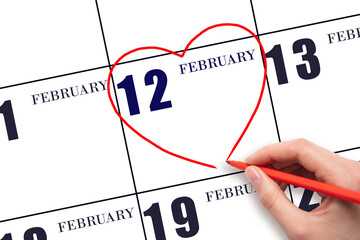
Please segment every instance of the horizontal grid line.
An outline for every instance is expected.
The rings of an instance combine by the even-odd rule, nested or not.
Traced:
[[[108,68],[107,64],[106,66],[104,66],[93,68],[77,71],[76,72],[72,72],[64,74],[56,75],[55,76],[38,79],[26,82],[19,83],[5,86],[0,87],[0,90],[3,89],[19,86],[24,85],[30,84],[53,79],[68,76],[82,73],[87,72],[93,71],[105,68]]]
[[[55,209],[27,215],[1,220],[0,219],[0,223],[2,223],[21,219],[40,215],[55,212],[69,209],[79,207],[85,206],[98,203],[114,200],[126,197],[135,196],[135,192],[130,194],[119,196],[105,199],[79,204],[61,208]],[[186,185],[200,182],[207,181],[219,178],[226,177],[239,174],[244,173],[244,171],[237,171],[239,172],[235,172],[222,175],[215,176],[207,178],[190,181],[172,185],[164,186],[165,187],[156,188],[138,192],[138,195],[153,192],[162,190],[176,187]],[[356,150],[360,149],[360,145],[359,147],[355,147],[336,151],[333,153],[339,153]]]
[[[293,30],[306,27],[322,24],[331,22],[335,21],[342,20],[354,17],[356,17],[360,16],[360,14],[353,14],[355,15],[351,15],[343,17],[336,18],[328,20],[321,21],[313,23],[301,25],[294,27],[287,28],[279,30],[277,30],[260,34],[259,35],[259,36],[263,36],[271,34],[275,34],[281,32]]]
[[[218,45],[229,43],[252,38],[252,36],[248,36],[246,37],[239,38],[223,41],[219,42],[205,45],[200,46],[187,49],[187,51],[196,50],[198,49],[205,48]],[[165,56],[173,54],[171,53],[165,53],[163,54],[155,55],[137,59],[126,61],[119,63],[116,65],[121,65],[135,62],[139,61],[146,60],[150,59]],[[175,51],[175,53],[181,53],[185,50],[177,50],[179,51]]]
[[[61,211],[74,208],[90,205],[98,203],[110,201],[127,197],[134,196],[137,194],[135,193],[130,193],[132,194],[128,194],[110,198],[95,201],[64,207],[40,212],[11,218],[2,220],[0,220],[0,224],[1,223],[27,218],[45,214]],[[212,177],[196,180],[168,186],[152,189],[139,192],[138,191],[138,195],[150,192],[158,191],[161,190],[180,186],[194,183],[206,181],[219,178],[235,175],[241,173],[245,172],[243,171],[240,171],[227,174]]]
[[[340,153],[350,151],[356,150],[360,149],[360,145],[359,147],[355,147],[341,150],[336,151],[333,153]]]
[[[181,186],[196,183],[206,181],[215,179],[219,178],[226,177],[239,174],[242,173],[244,173],[244,171],[238,171],[236,172],[230,173],[222,175],[206,178],[183,183],[171,185],[163,187],[147,190],[143,191],[139,191],[138,193],[139,195],[142,194],[157,191],[166,189]]]
[[[67,73],[65,74],[57,75],[50,77],[43,78],[26,82],[19,83],[0,87],[0,90],[3,89],[19,86],[49,80],[62,77],[78,74],[86,72],[93,71],[106,68],[110,68],[114,65],[107,65],[103,66],[74,72]],[[204,48],[228,43],[243,40],[252,38],[252,36],[246,36],[248,37],[238,38],[234,39],[215,43],[200,46],[196,47],[190,48],[186,51],[189,51]],[[150,59],[171,55],[171,53],[163,53],[165,54],[160,54],[131,60],[118,63],[117,65],[121,65],[130,63],[137,62]],[[179,53],[180,53],[184,51],[185,50],[179,50],[174,52]]]
[[[85,206],[98,203],[114,200],[118,199],[135,195],[135,193],[131,194],[129,194],[116,197],[109,198],[95,201],[79,204],[61,208],[54,209],[52,210],[44,211],[36,213],[25,215],[17,217],[10,218],[8,219],[0,220],[0,223],[8,222],[10,221],[17,220],[21,219],[35,216],[50,213],[65,210],[78,207]]]
[[[97,70],[110,67],[107,65],[99,67],[67,73],[39,79],[20,83],[9,85],[4,86],[0,87],[0,90],[3,89],[19,86],[53,79],[81,73]],[[306,27],[322,24],[331,22],[360,16],[360,14],[356,14],[352,15],[321,21],[313,23],[301,25],[295,27],[287,28],[269,32],[264,33],[260,33],[259,36],[263,36],[267,35],[274,34],[286,31],[289,31],[301,28]],[[217,45],[231,42],[238,41],[250,38],[253,36],[249,36],[247,37],[234,39],[220,42],[191,48],[188,49],[188,51]],[[169,55],[172,53],[166,53],[164,54],[155,55],[137,59],[127,61],[117,64],[120,65],[135,62]],[[177,50],[179,51],[174,51],[177,53],[183,52],[183,50]]]

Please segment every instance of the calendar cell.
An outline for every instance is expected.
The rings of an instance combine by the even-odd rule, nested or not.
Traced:
[[[95,2],[83,0],[79,1],[59,1],[51,3],[43,0],[35,0],[37,1],[3,2],[0,5],[0,13],[1,31],[2,39],[0,47],[0,64],[1,68],[0,75],[0,87],[6,86],[29,81],[80,71],[107,65],[106,56],[103,46],[100,27],[97,14]]]
[[[88,202],[134,193],[134,189],[120,121],[112,112],[108,102],[105,85],[108,69],[68,76],[30,84],[26,84],[15,88],[2,89],[0,101],[2,105],[1,112],[5,119],[0,118],[0,139],[2,160],[0,165],[3,170],[1,181],[5,183],[1,188],[2,193],[5,197],[0,206],[2,214],[0,219],[5,219],[21,215]]]
[[[197,34],[202,30],[214,24],[223,23],[238,23],[256,32],[251,9],[250,2],[228,0],[221,2],[207,2],[206,4],[199,2],[194,2],[189,0],[176,4],[163,0],[150,1],[152,2],[134,1],[124,3],[116,1],[99,1],[99,8],[102,14],[102,22],[111,62],[115,62],[120,56],[126,52],[139,47],[150,46],[155,46],[167,48],[176,51],[183,50],[188,42]],[[227,29],[217,34],[208,33],[207,38],[213,40],[210,43],[214,43],[249,36],[247,32],[232,31]],[[133,59],[152,56],[159,54],[156,52],[149,51],[143,52],[137,56],[132,56],[128,59]],[[193,46],[200,46],[209,43],[209,41],[200,39],[195,42]],[[203,8],[207,10],[199,12]],[[119,24],[125,22],[128,24]]]
[[[266,50],[269,63],[269,69],[268,74],[281,140],[288,140],[302,137],[310,140],[334,152],[358,146],[360,133],[357,128],[359,117],[353,108],[360,99],[357,90],[360,83],[356,80],[358,59],[356,52],[360,50],[360,38],[353,40],[329,43],[329,34],[347,29],[357,29],[359,16],[350,18],[279,33],[261,38]],[[273,52],[276,46],[279,46],[276,56]],[[280,70],[279,66],[284,63],[284,67]]]
[[[262,206],[254,190],[243,172],[228,176],[200,181],[194,183],[141,193],[139,194],[140,204],[144,214],[144,222],[147,235],[147,239],[165,239],[159,237],[162,236],[168,239],[181,239],[188,235],[193,239],[221,239],[224,235],[229,239],[237,239],[241,236],[250,239],[261,239],[267,236],[271,231],[271,236],[277,239],[287,239],[279,226],[268,221],[270,216]],[[261,231],[256,230],[261,226]]]
[[[234,145],[248,122],[254,110],[260,95],[264,76],[264,68],[259,47],[255,39],[248,38],[244,40],[191,50],[187,52],[183,58],[171,55],[162,56],[154,59],[121,64],[114,69],[113,76],[118,88],[113,98],[118,100],[122,116],[135,130],[161,147],[176,154],[219,167],[220,171],[197,166],[175,157],[165,154],[129,129],[125,129],[127,140],[129,144],[130,159],[133,164],[137,187],[141,190],[170,185],[221,174],[228,173],[225,161]],[[232,157],[236,159],[242,159],[255,150],[254,142],[270,143],[276,141],[277,136],[269,98],[266,91],[259,113],[249,131],[257,131],[261,133],[262,139],[245,137]],[[200,71],[195,71],[195,64],[190,69],[189,64],[206,59],[215,59],[215,56],[228,56],[229,61],[225,65],[222,58],[223,67],[219,65]],[[162,88],[159,102],[165,106],[158,111],[153,111],[151,105],[155,98],[157,89],[166,78],[166,84]],[[148,169],[152,169],[152,173],[160,178],[145,179],[140,176],[147,174]],[[146,85],[146,76],[153,72],[159,72],[152,75],[151,80],[157,86]]]

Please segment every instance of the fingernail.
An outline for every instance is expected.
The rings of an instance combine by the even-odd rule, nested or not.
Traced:
[[[248,167],[245,172],[245,173],[247,177],[250,181],[252,185],[255,189],[256,191],[261,181],[260,175],[257,172],[254,167]]]

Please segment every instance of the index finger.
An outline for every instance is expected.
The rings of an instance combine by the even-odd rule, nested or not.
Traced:
[[[310,172],[314,172],[317,178],[325,181],[329,180],[328,176],[335,176],[339,174],[339,169],[337,168],[341,163],[341,157],[332,152],[318,146],[304,139],[300,139],[296,140],[288,141],[267,146],[259,150],[245,160],[248,164],[259,165],[263,166],[278,163],[286,164],[297,163],[301,165]]]

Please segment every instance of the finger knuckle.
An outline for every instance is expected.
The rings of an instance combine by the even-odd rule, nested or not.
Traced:
[[[303,138],[298,138],[300,139],[296,139],[294,142],[294,146],[299,149],[303,149],[309,147],[311,143],[311,142]]]
[[[299,158],[302,156],[307,154],[308,153],[308,149],[311,148],[311,142],[303,138],[299,138],[299,139],[294,140],[292,144],[290,146],[291,151],[296,154]]]

